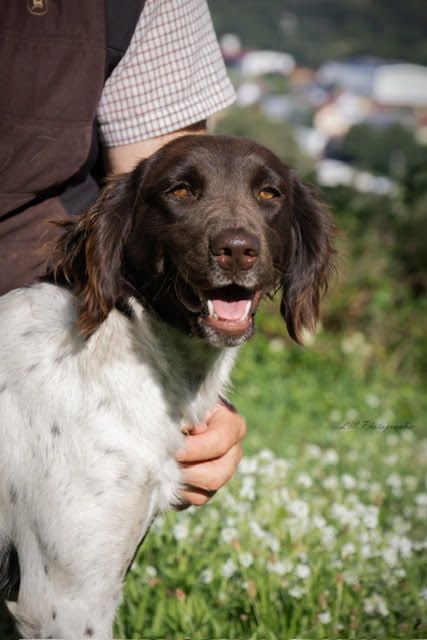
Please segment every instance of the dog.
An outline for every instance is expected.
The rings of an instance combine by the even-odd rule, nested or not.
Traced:
[[[311,190],[268,149],[247,140],[224,136],[189,136],[176,138],[127,174],[111,179],[93,207],[84,215],[63,222],[60,236],[51,252],[50,279],[11,292],[0,299],[0,557],[12,545],[18,553],[21,578],[17,602],[8,603],[23,636],[42,638],[111,638],[112,624],[126,572],[157,511],[177,504],[180,486],[180,469],[173,455],[183,444],[182,425],[201,423],[225,392],[237,350],[253,334],[255,313],[261,299],[282,287],[280,309],[292,339],[302,344],[304,331],[314,329],[319,316],[319,302],[332,270],[334,227],[326,210]]]

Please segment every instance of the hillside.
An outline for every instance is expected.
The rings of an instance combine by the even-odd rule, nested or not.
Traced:
[[[427,64],[427,5],[424,0],[412,0],[405,2],[397,0],[303,0],[235,0],[210,0],[209,5],[218,35],[228,32],[239,34],[244,47],[266,48],[287,51],[295,56],[299,64],[318,65],[328,59],[363,54]]]

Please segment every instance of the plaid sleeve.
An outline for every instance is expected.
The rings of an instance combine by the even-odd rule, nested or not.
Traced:
[[[169,133],[204,119],[230,105],[235,99],[234,90],[227,75],[207,5],[206,0],[147,0],[127,51],[105,84],[97,112],[102,143],[109,147],[124,145]]]

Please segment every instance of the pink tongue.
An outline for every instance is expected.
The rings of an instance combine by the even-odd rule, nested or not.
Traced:
[[[237,320],[241,319],[244,314],[247,302],[247,300],[242,300],[230,302],[218,299],[212,301],[215,313],[220,318],[226,320]]]

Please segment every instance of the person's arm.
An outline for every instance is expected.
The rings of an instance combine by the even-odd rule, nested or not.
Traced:
[[[219,403],[209,416],[205,424],[191,428],[185,442],[185,448],[177,452],[176,458],[181,464],[183,472],[183,479],[186,485],[181,494],[184,504],[201,505],[208,501],[216,492],[232,478],[243,455],[241,443],[246,434],[246,423],[233,406],[223,403]]]
[[[178,137],[189,134],[206,134],[206,121],[204,120],[187,127],[161,136],[124,145],[103,149],[105,167],[107,174],[113,173],[116,174],[131,171],[139,161],[151,155],[168,142]]]

